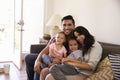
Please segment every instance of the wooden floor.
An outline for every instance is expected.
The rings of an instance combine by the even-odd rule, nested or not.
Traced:
[[[18,70],[13,63],[9,63],[10,65],[10,73],[9,74],[1,73],[0,74],[0,80],[27,80],[25,69],[25,64],[23,62],[22,69],[20,70]],[[0,64],[4,64],[5,63],[0,63]]]

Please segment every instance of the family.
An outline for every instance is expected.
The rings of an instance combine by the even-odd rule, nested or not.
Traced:
[[[70,15],[66,15],[68,16],[64,16],[61,21],[61,25],[63,29],[62,31],[57,34],[52,38],[51,39],[45,48],[37,55],[30,54],[26,55],[25,60],[26,66],[27,80],[69,80],[69,75],[74,75],[72,76],[79,74],[81,75],[79,80],[84,80],[95,71],[96,67],[100,60],[102,55],[102,48],[100,44],[95,39],[93,35],[91,35],[89,31],[83,26],[76,26],[75,28],[75,22],[72,16]],[[73,80],[72,78],[71,80]]]

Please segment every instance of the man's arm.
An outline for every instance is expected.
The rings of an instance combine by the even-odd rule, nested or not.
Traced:
[[[49,51],[49,47],[47,45],[39,54],[35,62],[34,67],[34,71],[38,73],[40,73],[40,68],[42,65],[42,56],[43,54],[47,54]]]
[[[49,45],[54,42],[54,38],[52,38],[47,45],[39,54],[35,62],[34,67],[34,71],[38,73],[40,72],[40,68],[42,65],[42,55],[44,54],[48,54],[49,52]]]

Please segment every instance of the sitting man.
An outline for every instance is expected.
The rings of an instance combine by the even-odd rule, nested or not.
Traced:
[[[54,38],[54,36],[49,42],[45,48],[37,55],[38,54],[30,54],[26,55],[25,59],[26,67],[27,76],[27,80],[35,80],[33,79],[38,80],[39,80],[39,76],[41,68],[43,68],[42,65],[42,55],[44,54],[48,54],[49,50],[49,47],[48,47],[51,43],[55,41]],[[73,30],[75,27],[75,22],[72,16],[70,15],[63,17],[61,21],[62,25],[63,31],[65,33],[67,40],[69,38],[70,34]],[[68,51],[68,46],[66,42],[65,46]],[[38,73],[34,75],[34,72]]]

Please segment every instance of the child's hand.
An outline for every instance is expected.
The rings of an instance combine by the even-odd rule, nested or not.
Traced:
[[[61,62],[61,60],[56,58],[54,58],[53,63],[60,64]]]
[[[64,63],[68,61],[68,59],[66,58],[62,58],[62,63]]]

